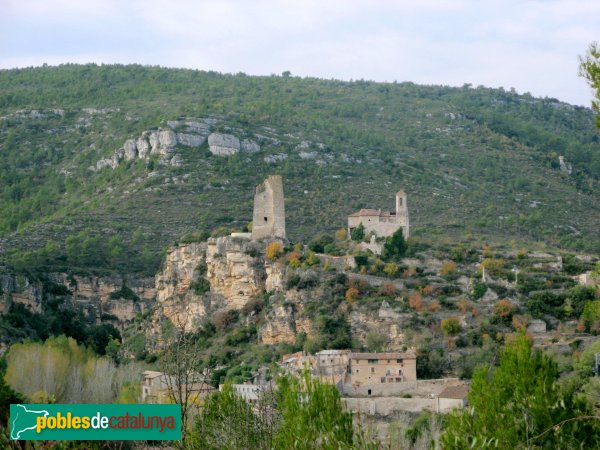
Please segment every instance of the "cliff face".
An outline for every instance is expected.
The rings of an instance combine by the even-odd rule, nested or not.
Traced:
[[[142,314],[153,305],[157,293],[152,278],[124,279],[105,277],[91,277],[74,276],[61,273],[53,273],[48,275],[48,281],[44,283],[40,281],[33,282],[22,276],[4,275],[0,277],[1,292],[0,313],[6,313],[12,303],[19,303],[24,305],[33,312],[39,313],[43,312],[45,302],[51,300],[57,300],[65,307],[82,311],[96,323],[107,322],[111,323],[120,329],[126,328],[138,314]],[[128,294],[123,294],[124,285]]]
[[[206,257],[207,272],[206,277],[211,286],[211,292],[223,297],[227,309],[240,309],[253,297],[260,296],[264,292],[266,276],[264,259],[260,252],[260,248],[257,243],[245,239],[230,237],[223,237],[214,239],[209,239]]]
[[[257,331],[259,340],[262,344],[295,343],[300,332],[311,338],[317,334],[317,325],[314,320],[314,305],[332,300],[331,275],[319,270],[307,269],[296,269],[292,275],[299,278],[302,287],[287,287],[288,268],[283,261],[270,261],[264,257],[265,242],[251,241],[245,233],[226,237],[210,238],[207,242],[182,244],[168,250],[162,269],[154,278],[130,279],[73,276],[62,273],[49,274],[46,281],[32,282],[21,276],[0,275],[0,313],[6,312],[12,303],[21,303],[34,312],[42,313],[47,301],[59,301],[63,307],[79,310],[96,323],[109,322],[124,331],[137,317],[151,310],[150,322],[138,324],[140,332],[151,338],[148,342],[160,342],[165,325],[170,323],[180,330],[193,331],[210,319],[216,312],[242,309],[250,301],[268,295],[268,307]],[[355,309],[347,315],[353,335],[363,344],[371,332],[389,337],[388,349],[393,350],[401,348],[405,340],[400,325],[402,317],[384,301],[378,311]]]
[[[176,327],[188,331],[193,330],[214,312],[221,310],[240,310],[252,299],[263,295],[267,284],[271,290],[281,285],[283,279],[279,272],[270,265],[265,263],[262,244],[251,241],[245,237],[228,237],[211,238],[205,243],[184,244],[172,249],[168,253],[163,270],[156,277],[157,307],[153,316],[153,330],[157,332],[160,322],[168,318]],[[269,274],[265,268],[269,266]]]

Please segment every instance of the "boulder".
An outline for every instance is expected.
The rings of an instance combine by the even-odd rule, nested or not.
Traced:
[[[124,151],[124,156],[125,160],[129,160],[136,159],[138,155],[137,145],[135,141],[136,140],[130,139],[126,141],[125,142],[123,147]]]
[[[200,135],[185,133],[177,133],[176,140],[182,145],[190,147],[200,147],[206,141],[206,137]]]
[[[159,138],[160,146],[164,148],[168,148],[173,147],[177,144],[177,138],[175,133],[171,130],[163,130],[159,132]]]
[[[235,154],[239,152],[241,147],[240,142],[238,138],[232,135],[228,134],[217,133],[213,133],[208,136],[209,151],[213,154],[217,156],[229,156]]]
[[[141,136],[137,141],[136,145],[138,152],[139,159],[140,158],[146,158],[148,155],[150,150],[150,146],[145,136]]]

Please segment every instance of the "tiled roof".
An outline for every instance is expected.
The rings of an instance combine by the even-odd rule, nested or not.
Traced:
[[[391,353],[351,353],[349,358],[356,359],[411,359],[416,358],[415,354],[410,352],[404,353],[396,352]]]
[[[381,210],[377,209],[360,209],[359,211],[354,213],[349,216],[351,217],[372,216],[379,216],[381,212]]]
[[[453,386],[449,386],[444,389],[438,396],[439,398],[458,399],[463,399],[467,397],[469,390],[469,385],[463,384],[461,385]]]

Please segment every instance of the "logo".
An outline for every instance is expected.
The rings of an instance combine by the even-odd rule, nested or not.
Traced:
[[[176,404],[164,405],[137,404],[133,405],[94,404],[10,404],[10,436],[12,440],[181,440],[181,406]]]

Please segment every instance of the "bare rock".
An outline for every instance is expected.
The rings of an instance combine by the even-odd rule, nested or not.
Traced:
[[[279,153],[281,154],[275,154],[264,157],[264,161],[269,164],[273,164],[284,161],[287,159],[288,155],[283,153]]]
[[[232,135],[228,134],[217,133],[213,133],[208,136],[209,151],[213,154],[217,156],[230,156],[239,152],[241,147],[240,142],[238,138]]]
[[[207,137],[199,135],[186,133],[177,133],[177,141],[182,145],[190,147],[199,147],[203,145]]]
[[[160,154],[159,148],[160,148],[159,132],[157,131],[151,131],[148,137],[151,150],[150,154]]]
[[[141,136],[137,141],[136,145],[138,152],[139,159],[140,158],[146,158],[148,155],[150,150],[150,146],[145,136]]]
[[[138,154],[137,145],[135,141],[136,140],[130,139],[126,140],[123,147],[124,151],[124,156],[125,160],[132,160],[137,158]]]
[[[261,149],[259,144],[252,140],[248,139],[244,139],[241,143],[241,151],[251,153],[255,153],[260,151]]]
[[[175,133],[171,130],[163,130],[159,132],[159,138],[160,146],[166,149],[167,148],[174,147],[177,143],[177,137]]]

